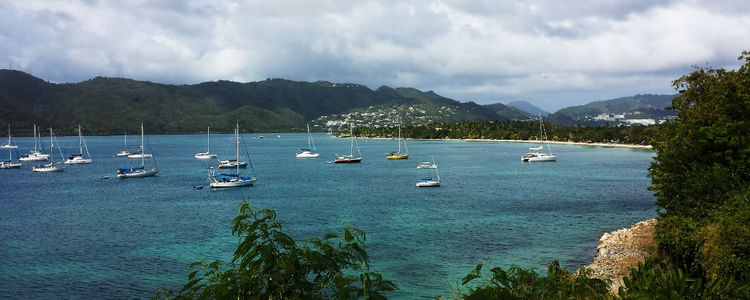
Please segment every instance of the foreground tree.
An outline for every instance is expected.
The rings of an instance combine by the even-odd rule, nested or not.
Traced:
[[[572,274],[560,267],[558,262],[554,262],[548,266],[546,276],[538,274],[532,269],[525,269],[515,265],[510,266],[507,270],[497,267],[490,270],[491,274],[489,278],[483,277],[482,270],[483,264],[477,265],[475,269],[464,277],[462,284],[466,285],[475,280],[481,279],[480,283],[470,288],[467,294],[458,293],[459,297],[465,299],[480,299],[484,300],[495,299],[611,299],[615,298],[608,293],[609,282],[596,278],[592,278],[587,270],[583,268],[576,274]]]
[[[715,281],[733,278],[738,288],[733,290],[743,292],[750,281],[750,179],[750,52],[745,52],[738,58],[745,63],[738,70],[729,71],[722,69],[701,69],[677,79],[673,84],[680,93],[672,102],[680,120],[665,123],[652,143],[658,153],[651,167],[652,188],[656,193],[661,219],[657,227],[655,240],[661,253],[669,257],[672,264],[681,269],[689,276],[701,279],[709,285]],[[716,297],[748,297],[747,294],[729,294]]]
[[[199,299],[385,299],[381,292],[396,290],[396,285],[379,274],[369,271],[369,260],[364,245],[366,236],[364,232],[350,225],[345,228],[343,237],[330,233],[321,238],[313,238],[297,243],[282,231],[282,225],[276,221],[275,211],[267,209],[254,211],[246,200],[239,206],[240,214],[233,219],[233,233],[241,239],[231,262],[225,265],[220,261],[208,263],[201,260],[192,264],[188,281],[179,292],[170,291],[160,291],[155,298]]]

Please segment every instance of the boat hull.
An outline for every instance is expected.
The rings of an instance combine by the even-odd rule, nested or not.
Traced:
[[[0,162],[0,169],[12,169],[21,168],[23,164],[19,163],[5,162]]]
[[[149,158],[152,158],[152,154],[131,154],[127,156],[130,159]]]
[[[197,153],[199,154],[195,154],[194,157],[196,159],[214,159],[218,157],[218,154],[206,153]]]
[[[306,152],[296,153],[296,158],[317,158],[319,157],[319,153]]]
[[[436,169],[437,167],[437,165],[436,164],[426,163],[422,163],[417,166],[418,169]]]
[[[228,169],[237,168],[237,164],[233,163],[228,163],[230,164],[219,164],[218,167],[220,169]],[[244,162],[239,164],[239,168],[246,168],[248,164],[249,163]]]
[[[66,160],[64,163],[65,164],[88,164],[92,163],[93,160],[91,159],[86,159],[77,157],[75,158]]]
[[[409,155],[408,154],[404,154],[402,155],[389,155],[388,154],[387,159],[392,160],[408,159],[409,157]]]
[[[556,155],[548,155],[544,154],[546,155],[542,155],[531,157],[528,158],[527,162],[552,162],[556,161]]]
[[[149,170],[142,169],[131,172],[120,172],[118,171],[117,177],[120,178],[129,178],[148,177],[155,176],[158,172],[158,170],[154,168]]]
[[[423,181],[416,183],[416,187],[439,187],[440,185],[440,181]]]
[[[0,149],[16,149],[19,147],[16,145],[9,145],[5,144],[5,145],[0,146]]]
[[[117,153],[116,152],[115,156],[120,157],[126,157],[130,155],[132,155],[132,153],[130,152],[122,151]]]
[[[334,163],[340,164],[349,163],[360,163],[362,160],[362,158],[336,158],[338,159],[334,160]]]
[[[221,181],[213,181],[210,183],[210,187],[213,188],[226,188],[237,187],[252,186],[256,180],[255,176],[253,178],[246,180],[242,180],[242,179],[226,181],[227,182]]]
[[[32,171],[37,172],[60,172],[65,170],[61,167],[57,164],[47,164],[47,165],[32,167]]]
[[[49,159],[49,154],[33,153],[26,156],[21,157],[20,156],[19,161],[26,162],[45,161]]]

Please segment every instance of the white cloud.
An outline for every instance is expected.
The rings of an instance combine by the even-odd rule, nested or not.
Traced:
[[[192,83],[222,79],[247,81],[278,77],[300,80],[325,80],[360,83],[374,88],[380,85],[410,86],[466,101],[488,102],[522,99],[551,107],[559,107],[591,101],[640,93],[671,93],[670,81],[690,70],[690,66],[708,64],[715,67],[733,67],[738,65],[736,58],[750,39],[750,5],[743,1],[618,1],[468,1],[326,1],[310,2],[288,1],[69,1],[61,2],[0,0],[0,54],[17,68],[54,82],[73,82],[100,76],[119,76],[165,83]]]

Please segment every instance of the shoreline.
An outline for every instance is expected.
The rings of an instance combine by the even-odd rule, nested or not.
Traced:
[[[630,267],[635,267],[647,257],[653,256],[657,254],[654,238],[654,232],[658,221],[655,217],[612,232],[605,232],[599,239],[600,243],[597,247],[597,253],[591,264],[584,267],[589,270],[592,277],[612,280],[609,289],[610,293],[617,294],[619,287],[623,286],[623,276],[628,276]]]
[[[545,141],[545,143],[560,145],[569,145],[592,146],[604,147],[623,148],[641,149],[652,150],[654,146],[650,145],[624,144],[616,143],[596,143],[564,141]],[[405,140],[428,141],[453,141],[476,142],[489,142],[512,143],[527,143],[538,144],[540,141],[532,140],[522,140],[500,139],[416,139],[408,138]],[[397,138],[369,137],[357,137],[358,139],[385,140],[394,140]]]

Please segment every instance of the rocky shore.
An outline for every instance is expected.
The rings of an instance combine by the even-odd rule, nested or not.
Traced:
[[[644,257],[656,255],[656,249],[654,241],[654,232],[657,221],[656,219],[651,219],[634,224],[630,228],[625,228],[609,233],[604,233],[600,239],[600,244],[597,248],[598,252],[594,259],[593,263],[585,267],[591,271],[593,277],[612,280],[610,287],[610,292],[616,293],[622,284],[622,276],[627,274],[630,267],[637,266],[638,263],[644,261]]]

